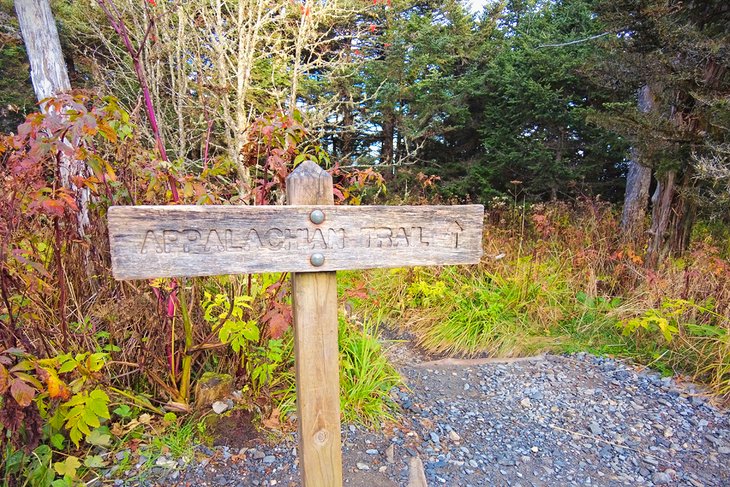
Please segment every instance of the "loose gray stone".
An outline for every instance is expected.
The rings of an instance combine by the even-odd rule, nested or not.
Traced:
[[[700,407],[680,395],[672,394],[673,382],[665,392],[659,374],[635,371],[615,359],[585,355],[583,360],[548,355],[543,361],[462,366],[444,365],[421,367],[410,358],[399,366],[408,389],[391,389],[391,398],[401,406],[398,421],[403,428],[387,429],[381,424],[372,429],[343,425],[343,453],[346,486],[364,479],[367,486],[407,486],[410,477],[417,483],[419,469],[408,465],[411,457],[421,459],[422,484],[473,487],[485,485],[564,485],[568,487],[583,485],[688,485],[696,487],[724,487],[730,485],[730,475],[725,466],[730,450],[730,422],[727,415],[705,401]],[[201,463],[201,454],[184,466],[176,483],[193,485],[270,486],[272,479],[279,485],[296,485],[301,479],[301,466],[296,451],[296,432],[272,446],[263,447],[276,461],[271,464],[262,463],[263,452],[254,459],[255,448],[236,462],[220,462],[238,449],[214,448],[209,455],[214,461]],[[145,485],[163,484],[173,473],[157,467],[162,476]],[[370,470],[361,471],[355,462],[363,459]],[[128,478],[150,474],[131,469]],[[469,384],[468,393],[461,392],[464,385]],[[611,440],[611,446],[598,438]]]
[[[644,462],[654,466],[658,466],[659,463],[658,462],[654,457],[648,456],[644,456],[646,457],[643,457]]]
[[[386,461],[392,465],[395,461],[395,445],[391,444],[390,444],[385,451]]]
[[[213,411],[217,414],[221,414],[227,410],[229,409],[229,405],[225,402],[221,401],[215,401],[212,405],[212,407]]]
[[[409,461],[408,476],[408,480],[407,487],[428,487],[422,461],[419,457],[411,457]]]
[[[169,459],[164,456],[159,456],[161,457],[158,457],[155,463],[156,466],[168,469],[172,469],[176,467],[177,467],[177,461],[170,459]]]
[[[652,482],[656,485],[663,485],[668,484],[672,482],[672,476],[665,472],[655,472],[653,476],[652,477]]]
[[[513,459],[505,457],[499,457],[497,461],[498,464],[504,466],[516,466],[516,461]]]

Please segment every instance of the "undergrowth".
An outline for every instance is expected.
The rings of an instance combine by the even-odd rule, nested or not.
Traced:
[[[235,406],[253,411],[262,423],[294,411],[291,293],[286,273],[115,283],[110,272],[106,213],[109,205],[152,204],[274,204],[283,201],[285,177],[297,163],[308,159],[329,166],[328,156],[305,131],[299,114],[273,113],[252,126],[245,159],[254,187],[242,195],[234,163],[223,158],[210,159],[198,168],[167,164],[143,142],[132,118],[114,98],[74,93],[47,102],[65,117],[31,114],[15,133],[0,138],[0,477],[3,484],[71,486],[89,481],[112,464],[111,453],[121,450],[187,456],[195,415],[211,405],[196,404],[195,387],[207,373],[228,374],[239,397]],[[484,238],[485,256],[477,266],[343,273],[340,278],[346,308],[340,323],[342,412],[345,420],[376,427],[393,415],[389,391],[400,382],[397,374],[385,358],[377,325],[385,318],[411,330],[422,347],[436,354],[517,356],[545,351],[592,351],[632,357],[668,372],[680,372],[711,385],[718,394],[730,395],[730,267],[723,257],[728,245],[702,234],[683,258],[668,259],[656,270],[644,265],[643,249],[620,242],[616,213],[611,206],[592,200],[526,207],[497,200],[490,206]],[[336,166],[331,169],[338,201],[358,204],[370,186],[382,187],[383,181],[372,169],[351,174]],[[72,152],[86,170],[66,187],[58,181],[64,155]],[[350,305],[363,308],[364,324],[346,319]],[[119,471],[140,457],[138,452],[117,462]],[[421,180],[425,190],[434,180]]]
[[[425,351],[438,355],[461,356],[523,356],[547,351],[559,353],[584,351],[634,359],[668,374],[675,373],[706,384],[726,399],[730,392],[730,266],[707,236],[698,242],[680,259],[669,258],[657,269],[645,267],[643,249],[619,240],[618,217],[610,205],[591,200],[526,206],[509,205],[498,199],[487,212],[483,260],[476,266],[375,270],[348,277],[353,285],[361,290],[352,300],[364,312],[384,314],[389,322],[411,332]]]
[[[290,287],[287,274],[272,274],[117,282],[111,276],[106,217],[109,206],[144,204],[282,204],[286,177],[297,163],[310,159],[325,167],[331,166],[328,155],[305,130],[301,113],[271,112],[252,125],[243,158],[252,186],[243,192],[234,162],[217,156],[200,164],[169,163],[144,141],[133,115],[128,114],[115,98],[74,92],[46,101],[49,114],[31,113],[15,133],[0,136],[0,452],[0,485],[14,485],[69,486],[92,480],[102,468],[111,468],[110,453],[129,445],[151,445],[147,450],[179,452],[188,439],[187,421],[210,409],[210,404],[198,404],[195,390],[206,373],[227,374],[239,396],[236,407],[247,408],[263,423],[275,415],[275,405],[286,398],[292,375]],[[331,167],[337,202],[357,203],[369,186],[382,184],[382,178],[372,170],[352,171]],[[351,347],[363,346],[353,355],[354,373],[368,372],[380,354],[364,336],[345,342]],[[356,405],[344,409],[368,425],[377,423],[378,408],[366,401],[367,391],[359,390],[351,396]],[[64,165],[71,154],[81,168],[78,176],[63,181]],[[368,366],[357,363],[357,353],[365,354]],[[362,381],[351,377],[348,384],[360,389]],[[167,422],[167,414],[180,415],[181,421]],[[160,437],[169,439],[168,444],[159,444]],[[100,458],[100,447],[109,454]]]

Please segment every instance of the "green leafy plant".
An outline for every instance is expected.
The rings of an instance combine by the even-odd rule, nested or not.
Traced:
[[[258,392],[265,386],[272,388],[276,386],[278,381],[277,371],[282,364],[286,356],[291,354],[291,343],[285,345],[284,339],[270,339],[264,347],[257,347],[254,361],[249,362],[252,364],[250,374],[254,390]]]
[[[204,319],[212,325],[213,330],[217,332],[219,340],[223,343],[229,344],[234,352],[239,355],[248,353],[252,345],[259,342],[260,337],[260,331],[256,320],[248,318],[253,308],[250,304],[253,300],[252,296],[242,295],[236,296],[231,300],[224,294],[212,295],[206,291],[201,305],[204,311]]]
[[[218,335],[221,342],[228,343],[236,354],[240,354],[248,349],[251,343],[257,343],[260,337],[260,333],[256,320],[227,320],[220,328]]]
[[[87,441],[93,443],[96,438],[98,443],[98,435],[93,437],[95,429],[100,427],[102,421],[110,419],[108,405],[110,401],[108,395],[103,391],[99,389],[95,389],[90,392],[83,391],[76,394],[59,409],[59,419],[63,421],[64,428],[69,431],[69,436],[72,442],[78,447],[81,439],[85,437]]]
[[[670,321],[670,318],[664,315],[661,310],[651,309],[644,312],[642,316],[628,320],[619,324],[622,328],[622,333],[626,336],[634,334],[639,328],[650,332],[659,331],[667,342],[671,342],[673,338],[679,331],[678,327]]]
[[[680,331],[680,325],[688,325],[682,322],[682,317],[691,310],[707,310],[696,305],[693,301],[682,299],[664,299],[659,309],[648,309],[640,316],[617,324],[622,328],[622,333],[626,336],[634,334],[637,330],[641,329],[651,332],[660,332],[668,344]],[[688,331],[692,334],[713,334],[713,327],[706,325],[701,325],[689,324]],[[714,333],[722,334],[722,330],[718,329],[714,329]]]
[[[54,481],[51,485],[54,487],[66,487],[64,486],[72,487],[75,483],[74,481],[78,479],[77,474],[78,469],[80,468],[82,464],[78,457],[70,455],[65,458],[64,461],[55,462],[53,465],[55,472],[63,478]]]
[[[418,279],[408,287],[408,293],[411,297],[411,305],[416,306],[425,306],[434,305],[443,300],[448,291],[446,282],[439,280],[432,282]]]
[[[32,453],[30,457],[30,461],[25,472],[30,485],[35,486],[50,486],[56,477],[52,464],[52,449],[47,445],[43,444],[38,446]]]

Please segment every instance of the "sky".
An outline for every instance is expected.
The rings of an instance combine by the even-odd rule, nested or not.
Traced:
[[[474,14],[475,13],[481,12],[482,8],[486,4],[487,0],[469,0],[469,2],[471,6],[471,10]]]

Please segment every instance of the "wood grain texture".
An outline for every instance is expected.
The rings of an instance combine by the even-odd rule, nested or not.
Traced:
[[[292,275],[293,299],[294,338],[299,438],[299,451],[303,487],[342,487],[342,468],[339,385],[339,364],[336,272],[313,272],[309,273],[296,273]],[[333,204],[331,176],[313,163],[304,162],[287,178],[287,196],[290,203],[301,204]]]
[[[482,255],[483,206],[479,205],[447,206],[333,206],[331,195],[326,206],[299,205],[291,206],[158,206],[112,207],[109,211],[109,227],[113,272],[116,279],[138,279],[160,277],[195,276],[282,271],[305,272],[425,265],[441,265],[477,263]],[[316,207],[325,213],[325,219],[320,225],[310,222],[310,214]],[[322,253],[325,263],[319,268],[309,262],[313,253]]]

